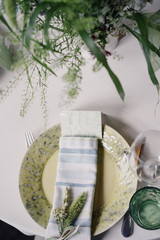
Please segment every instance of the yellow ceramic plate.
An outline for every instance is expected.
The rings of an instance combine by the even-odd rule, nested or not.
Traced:
[[[93,236],[103,232],[113,226],[124,214],[128,208],[130,199],[135,191],[137,183],[136,180],[129,167],[125,152],[129,147],[127,143],[122,136],[109,126],[105,125],[103,132],[103,139],[99,142],[98,165],[97,182],[95,196],[93,216],[93,223],[92,230]],[[54,191],[54,185],[56,177],[57,165],[59,149],[59,138],[61,135],[60,126],[57,125],[44,133],[34,142],[27,152],[21,165],[19,181],[20,193],[24,205],[31,217],[40,225],[45,228],[46,228],[51,210]]]

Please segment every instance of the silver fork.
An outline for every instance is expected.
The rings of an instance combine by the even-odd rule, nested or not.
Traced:
[[[25,135],[24,135],[27,146],[28,149],[34,141],[35,139],[33,132],[29,131],[30,132],[26,132]]]

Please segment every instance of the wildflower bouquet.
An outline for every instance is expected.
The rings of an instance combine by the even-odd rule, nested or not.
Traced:
[[[18,77],[8,85],[1,95],[1,101],[7,96],[23,77],[24,73],[27,76],[26,89],[24,90],[21,116],[24,116],[38,89],[41,89],[41,102],[43,110],[43,114],[47,115],[47,106],[46,95],[48,84],[48,75],[52,74],[55,78],[57,69],[62,68],[66,70],[64,76],[67,86],[65,89],[68,101],[76,99],[81,89],[82,73],[82,67],[86,62],[82,52],[82,47],[85,45],[93,56],[97,59],[98,63],[106,69],[110,76],[114,84],[121,99],[124,100],[125,94],[123,87],[120,81],[108,64],[106,56],[108,53],[106,46],[109,40],[109,35],[116,36],[130,32],[140,43],[146,60],[150,77],[152,82],[159,91],[159,84],[154,72],[151,60],[151,53],[160,57],[160,52],[149,37],[149,29],[153,29],[160,32],[160,10],[153,14],[145,14],[141,12],[147,2],[152,3],[151,0],[95,0],[37,0],[2,0],[0,3],[0,21],[10,33],[10,37],[15,45],[18,45],[19,61],[13,64],[13,68],[19,69]],[[125,24],[125,19],[130,19],[134,24],[134,29]]]

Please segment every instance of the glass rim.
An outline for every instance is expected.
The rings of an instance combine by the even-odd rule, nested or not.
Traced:
[[[160,229],[160,224],[159,227],[151,228],[143,226],[138,223],[136,222],[138,221],[135,221],[132,215],[131,210],[131,203],[136,194],[144,189],[155,189],[159,191],[157,192],[160,192],[160,188],[152,186],[147,186],[143,187],[139,189],[136,190],[136,191],[131,198],[129,202],[129,213],[134,222],[140,227],[147,230],[155,230]]]
[[[160,131],[156,130],[146,130],[148,131],[144,131],[138,134],[135,138],[130,147],[130,154],[133,152],[135,158],[139,161],[141,161],[141,160],[137,154],[135,150],[134,151],[132,150],[134,149],[136,145],[137,144],[138,146],[137,142],[144,138],[148,135],[152,136],[156,136],[156,135],[160,137]]]

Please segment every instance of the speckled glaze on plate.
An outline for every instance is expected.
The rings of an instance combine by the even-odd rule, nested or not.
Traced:
[[[48,222],[49,217],[51,209],[51,205],[47,199],[44,193],[42,186],[42,176],[44,167],[47,161],[50,157],[59,147],[59,139],[61,132],[60,125],[57,125],[39,136],[34,142],[28,150],[25,155],[21,166],[19,178],[19,186],[21,198],[24,205],[30,216],[40,225],[45,228]]]
[[[125,150],[129,148],[127,143],[122,136],[109,126],[105,125],[103,131],[103,139],[99,141],[97,181],[95,195],[93,215],[92,234],[97,235],[112,227],[124,214],[128,208],[130,200],[136,189],[137,183],[135,177],[132,173],[125,154]],[[56,176],[56,163],[58,160],[59,138],[61,134],[60,124],[51,128],[37,138],[25,155],[20,170],[19,182],[20,194],[24,205],[30,216],[40,225],[45,228],[46,228],[51,210],[54,191],[54,184]],[[53,165],[53,171],[49,170]]]

